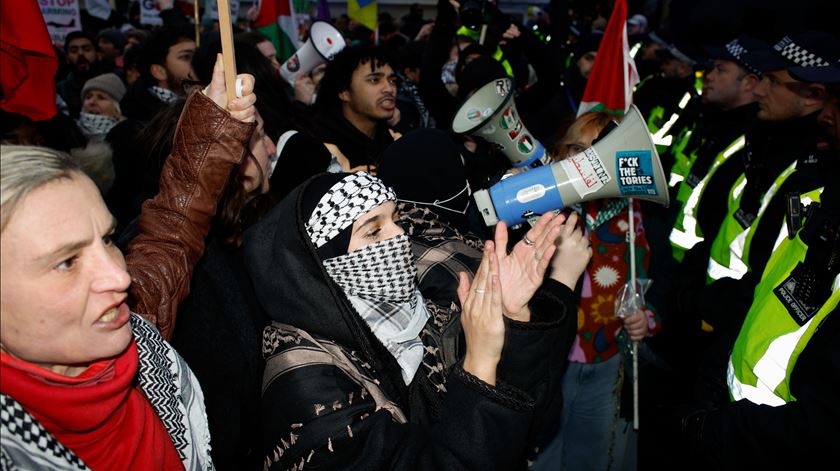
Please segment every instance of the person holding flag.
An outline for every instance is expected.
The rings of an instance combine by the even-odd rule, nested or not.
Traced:
[[[657,332],[661,326],[652,306],[646,306],[641,298],[632,303],[623,302],[627,296],[636,300],[636,270],[643,276],[647,273],[650,256],[638,201],[626,198],[608,198],[575,205],[592,245],[593,257],[585,270],[578,309],[577,335],[569,356],[569,365],[562,379],[563,407],[558,434],[539,454],[532,470],[581,470],[636,469],[637,433],[628,418],[629,413],[622,400],[622,391],[633,382],[625,370],[624,353],[638,342]],[[629,51],[626,29],[626,2],[620,0],[616,3],[593,64],[578,112],[579,116],[553,149],[552,156],[558,161],[582,152],[609,129],[613,117],[621,117],[630,109],[633,85],[639,80]]]
[[[262,0],[259,5],[258,15],[254,21],[254,26],[257,31],[271,40],[276,51],[276,60],[281,64],[294,54],[300,46],[297,28],[297,22],[291,0]]]

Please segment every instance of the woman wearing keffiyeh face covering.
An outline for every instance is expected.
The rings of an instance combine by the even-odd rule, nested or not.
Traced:
[[[246,263],[261,305],[273,322],[263,334],[263,352],[266,362],[263,384],[263,462],[265,469],[313,468],[338,469],[523,469],[529,425],[542,411],[536,407],[552,389],[542,378],[552,363],[552,346],[565,341],[561,321],[546,313],[558,311],[559,299],[532,297],[555,250],[554,244],[562,221],[545,215],[528,234],[533,244],[515,248],[510,255],[495,248],[506,243],[506,229],[501,226],[495,242],[489,240],[473,281],[462,275],[457,293],[463,309],[460,318],[442,316],[418,292],[408,238],[395,223],[395,194],[379,180],[364,173],[318,175],[299,187],[245,234]],[[460,322],[464,331],[460,342],[448,343],[440,335],[448,324]],[[517,286],[518,297],[503,300],[504,286]],[[544,337],[535,342],[531,330],[542,330]]]

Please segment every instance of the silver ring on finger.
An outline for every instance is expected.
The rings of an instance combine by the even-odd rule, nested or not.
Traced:
[[[482,294],[482,296],[485,292],[485,290],[483,289],[474,289],[474,292],[477,294]]]
[[[528,238],[527,234],[525,234],[522,239],[524,243],[528,246],[532,246],[531,247],[535,245],[535,242]]]

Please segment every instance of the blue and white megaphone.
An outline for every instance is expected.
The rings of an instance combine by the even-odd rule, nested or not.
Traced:
[[[656,202],[668,206],[669,198],[667,182],[657,152],[642,116],[636,107],[632,106],[619,126],[594,145],[583,152],[558,162],[536,168],[502,180],[487,190],[475,191],[474,198],[485,222],[489,227],[503,220],[509,225],[516,225],[547,212],[561,209],[571,204],[603,198],[628,197]]]
[[[508,78],[500,78],[492,81],[481,87],[463,103],[455,115],[451,128],[457,134],[471,134],[481,137],[497,146],[507,157],[514,167],[538,167],[550,162],[549,156],[541,143],[535,139],[522,122],[512,99],[512,81]]]

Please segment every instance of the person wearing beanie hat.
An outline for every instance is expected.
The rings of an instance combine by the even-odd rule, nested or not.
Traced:
[[[88,96],[89,92],[94,90],[104,92],[110,99],[119,103],[122,99],[126,92],[126,88],[120,77],[113,73],[106,73],[88,80],[83,87],[82,92],[82,99],[85,100]],[[100,113],[101,114],[110,114],[105,112]]]
[[[396,223],[396,194],[379,179],[363,172],[351,174],[319,174],[300,185],[245,234],[244,257],[259,303],[272,322],[263,331],[262,351],[266,361],[262,392],[262,463],[266,469],[286,469],[305,461],[307,467],[330,469],[524,469],[530,427],[549,412],[546,407],[555,399],[554,389],[571,337],[565,328],[574,324],[576,312],[554,297],[533,296],[552,254],[562,220],[547,214],[527,233],[532,246],[520,241],[509,255],[506,251],[506,228],[499,226],[495,242],[489,242],[472,282],[466,273],[459,277],[458,299],[463,310],[451,317],[420,294],[410,239]],[[504,346],[505,362],[498,363]]]
[[[116,74],[107,73],[88,80],[82,88],[82,110],[77,121],[78,126],[88,138],[102,140],[116,124],[125,119],[121,112],[120,101],[126,92],[126,88],[121,79]]]

